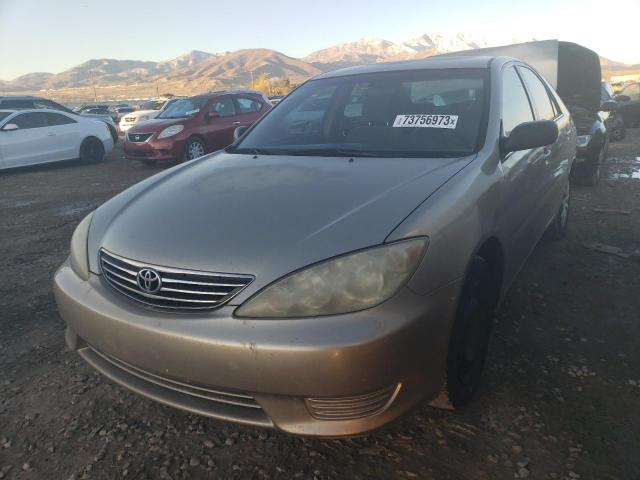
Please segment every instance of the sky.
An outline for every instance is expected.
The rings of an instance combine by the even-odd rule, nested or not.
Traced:
[[[616,0],[610,4],[597,0],[358,0],[234,0],[0,0],[0,79],[7,80],[29,72],[60,72],[93,58],[109,58],[158,61],[172,58],[192,50],[203,50],[208,52],[231,51],[246,48],[271,48],[294,57],[300,57],[337,43],[356,40],[363,37],[376,37],[397,42],[431,32],[461,32],[484,38],[495,44],[508,43],[511,38],[560,39],[579,43],[610,59],[627,63],[640,63],[640,44],[638,40],[640,0]]]

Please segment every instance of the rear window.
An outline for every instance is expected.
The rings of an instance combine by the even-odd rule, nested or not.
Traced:
[[[485,131],[487,100],[487,69],[440,69],[396,72],[384,72],[315,80],[306,83],[288,96],[229,151],[248,153],[258,150],[263,153],[299,155],[414,157],[460,156],[471,154],[478,149]]]

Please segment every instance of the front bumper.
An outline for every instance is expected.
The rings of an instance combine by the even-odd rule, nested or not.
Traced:
[[[131,160],[171,161],[180,158],[185,143],[174,138],[170,138],[158,140],[153,137],[145,142],[131,142],[125,138],[124,147],[125,158]]]
[[[362,434],[381,427],[404,413],[418,402],[435,398],[441,390],[450,328],[460,284],[455,282],[426,297],[419,296],[406,289],[378,307],[357,313],[305,319],[240,319],[233,316],[233,305],[206,313],[185,314],[150,311],[127,299],[104,284],[100,276],[92,275],[88,282],[82,281],[66,263],[55,274],[54,289],[59,310],[67,325],[67,344],[97,369],[125,387],[165,404],[211,417],[252,425],[274,427],[293,434],[337,437]],[[366,408],[376,402],[380,408]]]

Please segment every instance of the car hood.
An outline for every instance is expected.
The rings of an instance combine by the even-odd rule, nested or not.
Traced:
[[[78,113],[75,114],[83,118],[89,118],[93,119],[98,120],[112,124],[114,124],[113,119],[109,114],[95,114],[83,113],[77,114]]]
[[[138,133],[147,133],[158,132],[169,126],[179,124],[183,124],[189,119],[185,118],[180,119],[153,119],[146,121],[139,125],[135,125],[128,131],[133,134]]]
[[[293,270],[342,253],[382,243],[392,230],[441,185],[471,161],[474,157],[419,159],[355,158],[267,156],[237,155],[223,152],[180,165],[146,180],[123,192],[97,209],[93,218],[89,238],[90,268],[98,274],[98,253],[100,248],[137,261],[164,266],[215,272],[251,274],[257,278],[235,301],[240,302],[253,292]]]
[[[158,110],[136,110],[136,111],[128,113],[123,115],[123,117],[131,118],[132,117],[138,118],[141,116],[146,115],[150,115],[154,116],[160,113],[160,111]]]

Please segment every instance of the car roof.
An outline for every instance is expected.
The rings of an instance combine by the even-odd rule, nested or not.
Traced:
[[[488,68],[492,60],[499,57],[489,56],[480,56],[464,55],[466,56],[434,57],[430,57],[422,59],[380,63],[360,66],[349,67],[325,73],[314,77],[316,79],[338,77],[352,75],[393,71],[416,70],[426,69],[473,68]]]
[[[13,108],[11,109],[0,109],[0,111],[6,112],[17,113],[54,113],[66,115],[71,115],[71,113],[65,111],[57,110],[49,108],[41,108],[37,109],[33,108]],[[82,118],[87,118],[86,116]]]
[[[227,90],[213,91],[200,94],[196,95],[190,98],[204,98],[208,99],[216,97],[221,95],[232,94],[244,94],[256,96],[261,98],[265,96],[263,93],[255,90],[247,89],[229,89]]]

